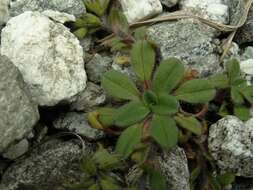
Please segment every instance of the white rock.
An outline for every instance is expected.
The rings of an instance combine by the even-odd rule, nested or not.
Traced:
[[[0,0],[0,25],[4,24],[8,19],[9,17],[9,12],[8,8],[9,0]]]
[[[152,17],[162,12],[162,6],[159,0],[121,0],[120,2],[124,13],[126,16],[129,23],[131,23],[148,18]]]
[[[216,21],[220,23],[227,24],[229,21],[229,7],[222,1],[224,0],[182,0],[181,3],[182,8],[193,13],[201,16],[207,19],[210,19]]]
[[[73,21],[73,23],[76,19],[74,15],[69,15],[71,14],[64,13],[57,11],[49,10],[45,10],[47,11],[43,11],[42,14],[48,17],[53,20],[63,24],[66,22]]]
[[[251,119],[245,123],[244,123],[235,116],[227,116],[211,126],[209,132],[208,143],[208,147],[211,154],[216,161],[219,168],[223,171],[231,172],[238,176],[253,177],[253,164],[252,166],[253,160],[253,119]]]
[[[74,101],[73,97],[77,94],[85,89],[86,85],[86,73],[84,69],[83,50],[79,43],[78,39],[63,25],[60,23],[54,22],[39,12],[32,12],[28,11],[20,15],[9,20],[6,27],[3,29],[1,39],[1,53],[9,57],[21,72],[25,81],[28,85],[34,101],[43,106],[52,106],[63,101],[69,102]]]
[[[249,75],[253,75],[253,59],[248,59],[240,62],[240,67],[243,72]]]

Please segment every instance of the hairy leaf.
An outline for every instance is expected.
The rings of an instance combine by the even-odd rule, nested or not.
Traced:
[[[241,89],[236,86],[232,86],[231,89],[231,98],[234,103],[238,104],[242,104],[244,103],[244,99],[243,95],[240,90]]]
[[[87,10],[94,13],[98,16],[100,17],[103,16],[106,10],[107,9],[110,2],[110,0],[84,0],[84,4],[85,4]]]
[[[246,100],[251,103],[253,103],[253,86],[249,86],[245,87],[245,88],[241,90],[241,92]]]
[[[88,31],[86,28],[80,28],[76,30],[72,33],[79,39],[82,39],[87,35]]]
[[[201,135],[202,129],[201,123],[195,118],[193,117],[188,117],[181,115],[177,116],[174,117],[174,118],[178,125],[183,128],[188,130],[196,135]]]
[[[128,22],[124,14],[119,10],[114,8],[112,9],[111,9],[108,19],[111,27],[114,33],[119,35],[124,34],[122,35],[127,35],[129,32],[129,27]]]
[[[162,93],[158,95],[158,101],[156,105],[152,105],[151,108],[151,109],[154,113],[163,115],[170,114],[174,114],[178,112],[179,104],[179,103],[175,97],[167,94],[166,93]]]
[[[80,18],[77,18],[74,24],[74,27],[81,28],[81,27],[90,28],[96,28],[102,26],[102,23],[100,19],[96,16],[92,14],[88,13],[83,13],[85,14],[82,14]]]
[[[232,59],[230,60],[226,63],[226,67],[228,74],[230,82],[230,84],[233,84],[236,79],[238,79],[238,78],[240,75],[240,67],[239,63],[236,59]]]
[[[112,126],[114,123],[114,118],[116,113],[116,109],[112,108],[100,108],[98,111],[99,114],[98,117],[99,120],[103,126],[108,127]]]
[[[149,42],[145,41],[137,41],[133,46],[131,52],[131,62],[134,70],[136,74],[140,79],[142,81],[149,81],[151,77],[155,62],[155,52],[152,46]]]
[[[146,38],[147,33],[147,29],[144,25],[143,27],[140,27],[134,30],[133,34],[135,39],[138,40],[145,40]]]
[[[152,170],[150,174],[149,173],[150,177],[150,190],[166,190],[168,189],[167,186],[165,177],[162,175],[160,171],[156,170]]]
[[[243,121],[247,121],[250,117],[250,109],[242,105],[235,105],[234,108],[234,115],[236,116]]]
[[[177,98],[180,100],[182,100],[191,103],[206,103],[213,99],[215,96],[216,92],[214,88],[208,80],[200,79],[195,79],[186,82],[179,87],[176,91],[175,93]]]
[[[106,180],[102,179],[100,182],[100,187],[101,185],[102,190],[121,190],[122,188],[118,185],[114,183],[113,184],[110,180]]]
[[[226,174],[218,175],[216,178],[219,183],[220,184],[224,187],[233,183],[235,179],[235,175],[231,173],[224,173]]]
[[[119,138],[116,145],[116,152],[123,156],[123,158],[127,158],[134,150],[137,145],[141,142],[142,134],[142,127],[139,125],[134,125],[130,127],[129,127],[125,130],[123,132]]]
[[[115,117],[115,125],[119,127],[126,127],[137,123],[138,122],[142,121],[150,112],[150,110],[141,102],[137,101],[133,101],[127,104],[126,104],[118,109],[116,114]]]
[[[154,116],[151,122],[150,129],[150,134],[158,144],[160,144],[162,148],[168,149],[173,147],[177,144],[178,140],[178,129],[173,119],[167,116],[154,115]]]
[[[109,94],[117,98],[129,100],[138,100],[140,95],[138,90],[134,83],[128,78],[128,76],[117,71],[113,70],[109,71],[104,75],[104,76],[102,80],[102,86],[106,91]]]
[[[161,63],[156,72],[153,81],[153,90],[158,93],[163,92],[169,93],[170,92],[177,86],[182,79],[184,75],[184,67],[180,60],[179,60],[176,58],[169,58]]]
[[[220,74],[211,75],[213,76],[209,77],[209,80],[213,86],[213,87],[221,89],[228,88],[229,86],[229,80],[227,76],[227,75],[219,73]]]

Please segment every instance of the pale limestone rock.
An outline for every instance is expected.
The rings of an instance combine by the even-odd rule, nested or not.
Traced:
[[[70,102],[75,100],[73,97],[77,94],[85,89],[86,85],[86,73],[84,69],[83,50],[79,43],[78,39],[62,24],[51,20],[41,13],[28,11],[20,15],[9,20],[6,27],[3,29],[1,39],[1,54],[8,56],[18,68],[22,74],[25,82],[27,83],[33,99],[37,103],[42,106],[52,106],[62,102]]]
[[[66,22],[70,22],[70,21],[74,22],[76,19],[74,15],[69,15],[71,14],[64,13],[57,11],[49,10],[45,10],[47,11],[43,11],[42,14],[57,22],[64,24]]]
[[[129,23],[131,23],[142,20],[148,18],[152,17],[162,12],[162,6],[159,0],[121,0],[120,2],[124,13],[126,16]]]

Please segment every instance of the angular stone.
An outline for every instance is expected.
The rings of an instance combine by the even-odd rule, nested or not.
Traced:
[[[28,156],[17,161],[8,168],[4,174],[2,178],[2,186],[9,190],[26,190],[30,189],[35,190],[61,190],[65,189],[64,186],[67,182],[72,182],[74,183],[79,181],[82,175],[82,172],[80,168],[80,161],[82,158],[82,149],[78,144],[73,141],[68,141],[66,142],[58,140],[52,140],[38,147],[29,154]],[[84,143],[83,151],[84,155],[90,154],[93,150],[91,145],[85,142]]]
[[[14,160],[19,157],[21,156],[28,151],[29,147],[29,141],[28,143],[27,139],[24,139],[22,140],[16,144],[11,146],[11,147],[7,149],[7,150],[3,155],[3,157],[13,160]]]
[[[171,57],[176,57],[182,60],[185,66],[195,69],[199,72],[201,76],[206,76],[218,72],[222,69],[219,64],[219,56],[217,46],[220,40],[214,39],[214,33],[210,28],[205,25],[193,20],[189,19],[184,20],[180,20],[176,22],[166,22],[155,24],[148,29],[148,35],[160,48],[162,59],[165,59]]]
[[[107,56],[103,56],[99,54],[95,54],[91,60],[87,63],[86,64],[85,66],[87,73],[89,81],[91,81],[95,83],[100,83],[103,75],[109,70],[111,69],[111,65],[113,61],[112,58],[111,58]]]
[[[104,132],[100,130],[92,128],[88,123],[87,119],[85,114],[78,113],[72,112],[70,112],[65,115],[60,116],[57,120],[55,120],[53,124],[56,129],[66,130],[72,132],[74,132],[90,140],[97,140],[102,138],[103,136],[104,138]]]
[[[131,23],[145,19],[152,17],[162,12],[162,6],[159,0],[121,0],[120,3],[122,7],[124,13],[129,23]]]
[[[204,0],[206,1],[200,0],[182,0],[180,3],[183,9],[197,15],[204,17],[204,18],[213,20],[220,23],[227,24],[228,24],[229,20],[229,7],[222,1],[224,0]]]
[[[0,135],[1,133],[0,142],[0,152],[3,152],[8,146],[16,141],[21,140],[24,136],[28,135],[30,131],[32,131],[33,127],[39,119],[39,115],[37,107],[32,101],[29,93],[21,75],[17,68],[12,64],[8,58],[4,56],[0,56]]]
[[[104,103],[105,103],[106,97],[105,91],[99,86],[93,83],[89,82],[88,82],[85,90],[77,95],[77,100],[71,104],[71,109],[74,110],[81,111],[85,111],[87,112],[93,110],[95,106],[96,107]]]
[[[75,15],[79,15],[85,12],[86,12],[86,10],[82,0],[52,0],[48,1],[42,0],[11,0],[10,8],[10,12],[11,16],[16,16],[26,11],[40,11],[49,10],[49,9],[57,11],[64,12]]]
[[[235,116],[227,116],[211,126],[209,130],[208,145],[209,151],[213,157],[216,161],[221,171],[231,172],[238,176],[249,177],[253,177],[253,164],[252,166],[253,158],[253,118],[244,123]]]
[[[66,22],[71,22],[69,21],[74,22],[76,20],[75,16],[65,13],[64,13],[57,11],[49,10],[45,10],[47,11],[43,11],[42,14],[57,22],[64,24]]]
[[[2,30],[1,47],[1,53],[9,57],[22,73],[25,82],[28,84],[33,100],[42,106],[52,106],[62,102],[72,102],[74,96],[85,89],[86,85],[86,73],[84,69],[83,52],[78,40],[64,25],[54,22],[39,12],[26,12],[9,20],[6,27]]]
[[[166,177],[168,186],[168,189],[173,190],[190,190],[190,184],[189,182],[190,176],[187,159],[185,153],[183,149],[179,147],[175,147],[175,148],[167,152],[164,151],[161,155],[156,158],[157,162],[159,163],[162,174]]]

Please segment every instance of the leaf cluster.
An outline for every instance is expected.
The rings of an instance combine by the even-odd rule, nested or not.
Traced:
[[[235,115],[239,118],[244,121],[248,120],[250,117],[250,109],[251,105],[253,102],[253,87],[247,84],[247,82],[241,73],[240,68],[239,62],[235,59],[232,59],[226,63],[226,72],[221,74],[217,74],[211,77],[210,76],[210,80],[215,87],[220,91],[220,95],[218,101],[221,101],[221,104],[219,112],[220,115],[223,116],[231,114]]]

